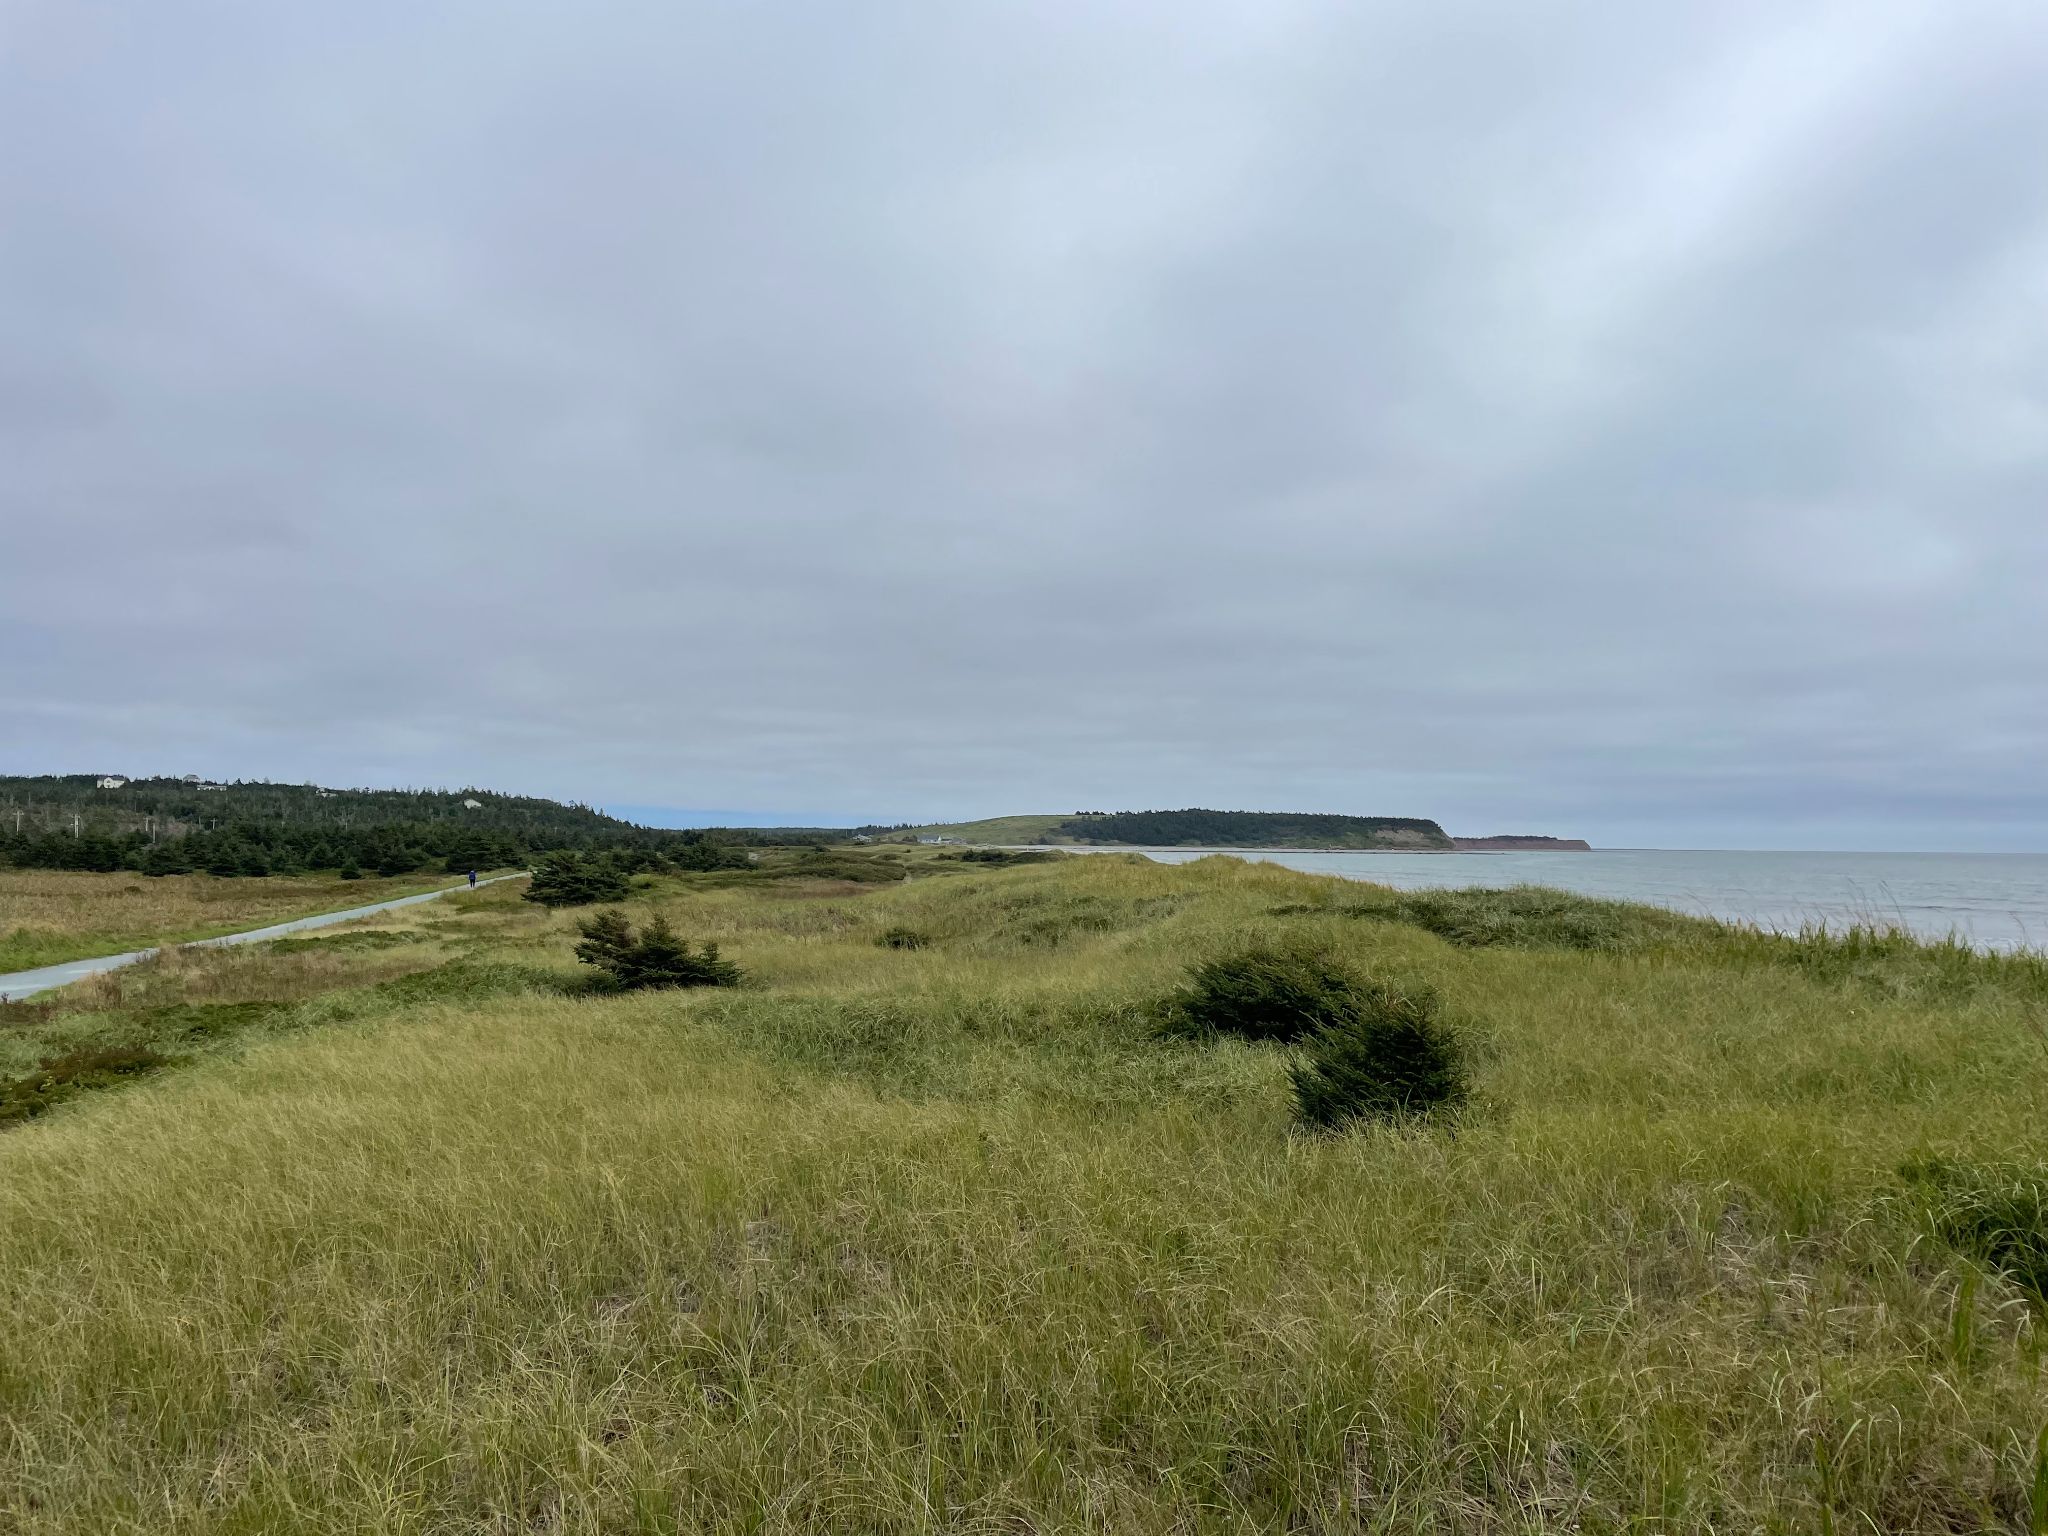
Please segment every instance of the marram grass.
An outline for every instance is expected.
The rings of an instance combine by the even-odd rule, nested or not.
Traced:
[[[17,1024],[41,1048],[159,1027],[184,996],[249,998],[275,978],[281,1004],[242,1034],[176,1044],[181,1063],[0,1136],[0,1532],[2024,1531],[2048,1516],[2038,1444],[2048,1411],[2035,1302],[1946,1243],[1906,1167],[2038,1165],[2048,1099],[2035,970],[2005,968],[1964,989],[1906,955],[1833,966],[1702,925],[1597,949],[1452,942],[1419,924],[1342,911],[1359,888],[1223,859],[1177,868],[1094,857],[997,873],[941,873],[888,888],[664,884],[634,897],[747,971],[736,991],[572,996],[574,913],[541,913],[500,889],[393,916],[418,943],[209,957]],[[1482,1040],[1472,1103],[1453,1126],[1305,1136],[1290,1127],[1285,1048],[1160,1039],[1156,1006],[1195,961],[1272,939],[1323,945],[1369,971],[1429,983]],[[913,950],[875,942],[894,927],[925,937]]]

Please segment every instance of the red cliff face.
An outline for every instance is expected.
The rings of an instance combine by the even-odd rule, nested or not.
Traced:
[[[1496,835],[1483,837],[1455,837],[1451,840],[1457,849],[1477,851],[1500,850],[1548,851],[1591,851],[1590,844],[1585,839],[1529,835]]]

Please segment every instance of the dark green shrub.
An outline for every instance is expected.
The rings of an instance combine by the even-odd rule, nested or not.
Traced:
[[[152,876],[193,873],[194,865],[183,838],[166,838],[149,848],[142,861],[142,873]]]
[[[686,843],[668,852],[668,862],[676,870],[686,872],[708,872],[750,868],[751,862],[745,849],[705,840]]]
[[[1196,966],[1187,987],[1169,1006],[1167,1024],[1173,1032],[1187,1034],[1225,1033],[1256,1041],[1296,1042],[1325,1027],[1354,1017],[1358,1008],[1360,982],[1344,969],[1311,951],[1260,946]]]
[[[933,942],[930,936],[918,930],[900,926],[895,926],[885,930],[877,937],[876,942],[880,947],[901,950],[911,950],[927,948]]]
[[[1359,985],[1354,1014],[1325,1025],[1309,1038],[1304,1058],[1290,1068],[1297,1120],[1319,1129],[1337,1129],[1359,1119],[1390,1121],[1423,1116],[1458,1105],[1470,1092],[1464,1050],[1455,1032],[1440,1019],[1440,1003],[1432,988],[1370,981]]]
[[[0,1081],[0,1124],[33,1118],[62,1102],[81,1093],[111,1086],[169,1065],[170,1058],[148,1048],[128,1044],[85,1048],[43,1060],[35,1071],[10,1081]]]
[[[624,991],[648,988],[737,985],[741,977],[738,967],[720,958],[716,944],[707,942],[699,953],[675,935],[665,919],[656,915],[636,934],[621,910],[612,908],[578,922],[582,940],[576,950],[578,959],[604,972],[612,989]]]
[[[2037,1164],[1975,1165],[1943,1158],[1925,1158],[1906,1163],[1901,1173],[1924,1201],[1936,1233],[1954,1249],[2004,1274],[2039,1305],[2048,1306],[2048,1166]]]
[[[628,888],[626,875],[609,859],[572,853],[560,853],[539,861],[534,869],[523,899],[552,907],[624,900]]]

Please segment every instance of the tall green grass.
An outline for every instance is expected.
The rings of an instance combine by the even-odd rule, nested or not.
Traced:
[[[2048,1399],[2034,1296],[1966,1241],[1907,1169],[2016,1167],[2039,1159],[2048,1075],[2027,968],[1901,953],[1817,966],[1747,935],[1688,922],[1628,944],[1469,943],[1396,915],[1350,913],[1373,892],[1229,859],[1176,867],[1105,857],[848,890],[842,882],[666,880],[633,900],[738,961],[748,984],[709,992],[572,996],[574,922],[490,892],[392,916],[416,942],[336,948],[326,988],[288,1000],[288,1016],[0,1136],[0,1530],[23,1532],[2025,1530],[2035,1518]],[[1156,1012],[1201,961],[1283,941],[1429,986],[1488,1039],[1459,1120],[1307,1137],[1291,1129],[1287,1046],[1160,1040]],[[144,1011],[283,985],[306,956],[255,952],[26,1022],[36,1050],[119,1036]]]

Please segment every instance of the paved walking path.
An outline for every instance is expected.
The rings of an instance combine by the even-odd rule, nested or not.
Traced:
[[[80,959],[0,976],[0,1001],[17,1001],[34,994],[144,960],[159,952],[154,947],[120,954]],[[240,933],[195,941],[183,947],[214,947],[271,940],[295,932],[324,927],[381,912],[428,901],[470,888],[466,882],[438,890],[298,919]],[[526,871],[479,880],[478,886],[524,877]]]

